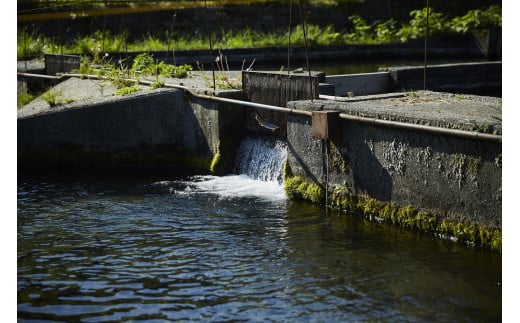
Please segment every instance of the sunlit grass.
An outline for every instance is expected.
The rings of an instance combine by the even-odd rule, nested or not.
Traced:
[[[184,50],[207,49],[209,45],[208,35],[178,33],[159,35],[146,34],[140,39],[130,42],[128,33],[113,35],[109,32],[98,31],[91,35],[83,37],[69,43],[61,44],[52,39],[43,37],[33,32],[28,32],[24,29],[18,33],[17,54],[19,58],[26,56],[35,56],[47,53],[62,53],[89,54],[109,52]],[[336,31],[332,25],[322,26],[310,24],[306,27],[307,42],[309,46],[320,46],[354,44],[374,44],[399,43],[423,37],[425,32],[424,27],[426,8],[410,12],[410,20],[406,22],[398,22],[392,19],[369,24],[361,17],[354,15],[349,18],[353,26],[348,30]],[[301,46],[305,45],[304,31],[301,24],[291,29],[290,37],[287,30],[279,30],[275,32],[258,32],[249,28],[240,31],[222,30],[211,35],[212,45],[216,49],[279,47],[286,47],[290,38],[291,46]],[[499,6],[491,6],[486,10],[469,11],[466,15],[449,19],[441,13],[430,10],[430,35],[437,33],[465,33],[485,28],[501,28],[501,12]]]

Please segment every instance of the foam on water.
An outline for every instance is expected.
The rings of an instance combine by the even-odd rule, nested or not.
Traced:
[[[192,182],[187,185],[195,192],[214,194],[224,198],[247,197],[253,197],[271,200],[284,200],[286,196],[283,186],[283,166],[287,157],[287,148],[285,142],[275,138],[269,137],[248,137],[243,140],[237,152],[235,163],[235,174],[221,177],[213,176],[204,176],[194,177]]]
[[[259,198],[265,200],[285,200],[286,196],[283,185],[283,166],[287,157],[287,146],[285,142],[273,137],[265,137],[249,137],[244,139],[241,143],[236,156],[234,174],[223,176],[194,176],[188,181],[162,181],[153,183],[152,186],[158,186],[169,187],[169,191],[178,195],[208,194],[217,196],[220,198],[233,198],[250,197]]]
[[[190,183],[194,192],[214,194],[224,198],[255,197],[268,200],[281,200],[286,199],[286,196],[283,185],[275,181],[263,181],[249,177],[248,175],[240,174],[241,175],[215,176],[205,176],[197,177],[194,181]]]

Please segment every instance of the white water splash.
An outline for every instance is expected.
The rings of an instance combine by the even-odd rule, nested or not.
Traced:
[[[261,181],[250,177],[244,174],[239,175],[217,176],[202,176],[197,178],[192,182],[190,183],[196,192],[203,193],[215,194],[222,198],[229,198],[252,197],[268,200],[282,200],[286,199],[286,196],[283,185],[275,181]]]
[[[179,182],[161,181],[151,184],[155,186],[169,187],[169,192],[178,195],[209,194],[218,196],[225,199],[230,198],[252,197],[267,200],[273,200],[277,201],[287,199],[283,185],[283,166],[287,157],[287,147],[286,143],[275,138],[263,137],[256,137],[254,138],[247,138],[242,141],[236,156],[234,175],[222,176],[194,176],[188,181]]]
[[[252,178],[267,182],[273,181],[283,184],[283,166],[287,157],[287,148],[286,143],[278,139],[264,138],[246,138],[242,141],[237,154],[235,164],[235,173],[240,174],[244,174]]]

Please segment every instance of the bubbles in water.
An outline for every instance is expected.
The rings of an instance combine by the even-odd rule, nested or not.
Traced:
[[[286,143],[275,138],[266,138],[261,137],[257,138],[245,138],[242,142],[237,153],[235,164],[235,173],[248,175],[249,177],[263,181],[276,181],[281,185],[283,182],[283,166],[287,157],[287,148]]]
[[[261,181],[250,177],[244,174],[239,175],[231,175],[219,177],[213,176],[204,176],[202,181],[194,181],[191,183],[195,188],[197,192],[215,194],[223,198],[246,197],[255,197],[270,200],[281,200],[286,199],[286,195],[283,186],[276,181]]]

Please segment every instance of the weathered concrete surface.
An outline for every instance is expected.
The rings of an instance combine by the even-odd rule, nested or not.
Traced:
[[[326,77],[326,82],[335,85],[335,95],[340,96],[349,96],[350,93],[353,96],[361,96],[389,92],[391,79],[388,72],[378,72],[374,73],[351,74],[343,75],[332,75]]]
[[[81,60],[81,57],[78,55],[65,55],[49,54],[45,54],[45,70],[47,75],[55,75],[59,73],[66,73],[75,70],[79,69]]]
[[[428,65],[426,72],[426,88],[429,90],[494,96],[501,97],[502,77],[502,64],[500,60],[493,62],[482,62]],[[424,66],[380,67],[380,72],[342,75],[332,75],[326,77],[326,82],[334,85],[336,89],[336,96],[360,96],[385,93],[396,91],[411,91],[424,89]]]
[[[239,109],[229,110],[224,106],[220,109],[215,103],[188,97],[184,91],[173,89],[161,89],[151,90],[144,86],[142,90],[132,95],[122,97],[112,95],[115,90],[111,84],[98,81],[72,78],[56,86],[53,91],[59,91],[64,101],[74,99],[72,103],[63,103],[51,108],[41,97],[18,111],[18,164],[23,167],[91,167],[108,168],[112,167],[167,168],[179,171],[190,167],[198,171],[209,171],[210,164],[219,147],[219,142],[234,128],[231,123],[235,123],[235,115],[241,117]]]
[[[500,60],[493,62],[464,63],[450,64],[445,64],[428,66],[426,72],[426,89],[430,90],[460,93],[485,94],[495,96],[501,96],[502,80],[502,64]],[[424,67],[416,66],[409,66],[407,67],[393,67],[379,69],[382,71],[388,71],[391,77],[391,85],[390,90],[395,91],[424,90]]]
[[[339,186],[345,188],[349,193],[399,205],[411,205],[421,210],[425,210],[454,222],[476,223],[492,228],[501,228],[502,194],[502,168],[501,164],[502,148],[500,143],[458,138],[450,136],[369,125],[342,120],[342,135],[340,139],[332,140],[328,161],[325,154],[325,141],[312,137],[311,119],[291,114],[288,118],[287,137],[289,151],[288,164],[294,176],[302,176],[309,181],[325,186],[325,182],[328,165],[330,191]],[[429,92],[418,92],[412,97],[382,99],[356,102],[310,101],[291,102],[287,105],[292,109],[317,110],[337,110],[349,114],[412,123],[419,123],[458,129],[485,129],[490,132],[501,133],[501,105],[499,99],[487,97],[469,97],[461,98],[454,95]]]
[[[352,98],[345,102],[323,101],[316,103],[326,109],[337,109],[352,115],[367,117],[447,128],[498,134],[502,134],[502,107],[500,98],[482,96],[424,91],[401,93],[401,96],[379,95],[360,98]]]

